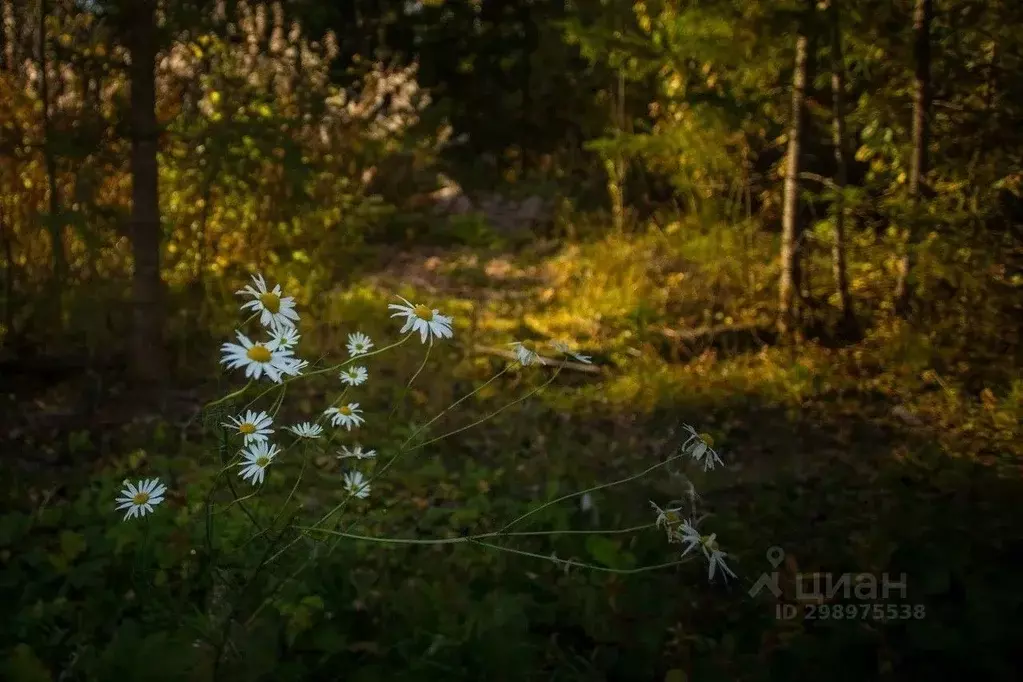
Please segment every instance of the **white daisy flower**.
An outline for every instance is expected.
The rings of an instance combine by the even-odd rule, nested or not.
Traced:
[[[224,343],[221,348],[223,356],[220,362],[230,369],[245,367],[245,376],[249,378],[258,379],[264,374],[274,382],[280,383],[282,374],[296,374],[295,360],[290,349],[279,348],[276,342],[272,339],[266,342],[254,343],[238,330],[236,334],[240,344]]]
[[[240,474],[243,480],[251,480],[252,485],[259,485],[264,481],[265,470],[280,451],[277,445],[262,441],[254,444],[242,451],[243,461],[238,465],[242,467]]]
[[[682,452],[687,452],[695,461],[703,463],[704,470],[707,471],[714,469],[717,464],[723,466],[723,462],[716,452],[711,448],[707,444],[699,434],[690,426],[686,425],[684,428],[690,434],[690,438],[683,444]]]
[[[592,364],[592,357],[590,356],[580,354],[572,351],[566,343],[561,341],[554,341],[552,346],[557,352],[568,355],[580,362],[584,364]]]
[[[679,539],[675,532],[673,526],[679,522],[681,518],[680,513],[682,507],[670,507],[662,509],[652,501],[650,501],[651,506],[657,511],[657,516],[655,522],[655,527],[659,528],[663,527],[667,534],[669,542],[675,542]]]
[[[426,343],[428,337],[451,338],[453,334],[451,326],[452,318],[440,314],[438,310],[429,308],[424,305],[415,305],[400,296],[405,305],[389,304],[388,308],[396,311],[391,317],[406,317],[406,321],[399,333],[405,333],[409,331],[418,331],[421,336],[421,342]]]
[[[348,335],[347,348],[350,355],[353,356],[367,353],[374,345],[370,338],[366,335],[360,332],[356,332]]]
[[[333,407],[326,409],[324,415],[329,416],[333,426],[343,425],[350,431],[353,426],[357,427],[366,420],[360,416],[359,403],[350,403],[339,408]]]
[[[362,366],[358,366],[343,370],[340,374],[340,380],[345,383],[352,386],[358,386],[364,383],[368,378],[368,372],[366,368]]]
[[[736,577],[735,573],[725,564],[724,559],[729,555],[719,549],[716,540],[716,534],[705,536],[700,534],[691,521],[684,521],[679,531],[680,539],[686,547],[682,554],[683,557],[696,547],[700,547],[709,564],[708,579],[712,581],[718,566],[727,581],[728,576]]]
[[[235,429],[243,438],[243,445],[247,445],[252,442],[267,440],[268,436],[273,433],[273,429],[269,428],[272,423],[272,418],[264,411],[257,413],[249,409],[245,414],[238,417],[230,417],[231,423],[222,423],[223,427]]]
[[[287,427],[287,429],[296,435],[302,438],[313,439],[319,439],[323,432],[323,429],[320,425],[309,422],[304,422],[296,425]]]
[[[714,469],[716,465],[723,465],[723,462],[715,451],[704,442],[701,441],[693,448],[690,454],[698,462],[702,460],[705,472]]]
[[[342,446],[341,450],[337,458],[339,459],[350,458],[354,458],[359,460],[372,458],[376,457],[376,450],[364,450],[360,445],[356,445],[350,449],[346,446]]]
[[[294,348],[301,337],[296,327],[281,327],[275,329],[271,336],[272,340],[279,348],[286,349]]]
[[[275,330],[295,326],[295,321],[299,320],[299,316],[295,310],[295,302],[293,297],[282,297],[282,291],[279,284],[269,291],[262,276],[257,274],[252,277],[255,288],[250,284],[235,293],[239,295],[250,296],[253,300],[249,301],[241,306],[242,310],[250,309],[260,313],[260,323],[264,326]]]
[[[303,370],[309,366],[309,362],[295,357],[287,357],[282,359],[282,373],[294,376],[299,376]]]
[[[524,366],[527,366],[540,361],[542,359],[535,349],[535,344],[529,340],[524,342],[513,342],[511,345],[517,361]]]
[[[737,577],[735,573],[725,564],[724,559],[729,555],[715,548],[709,550],[705,545],[704,551],[709,563],[708,580],[713,580],[716,568],[720,566],[723,577],[726,582],[729,576],[733,578]],[[713,534],[710,539],[714,540]]]
[[[123,482],[124,487],[121,492],[121,497],[116,499],[118,510],[126,509],[127,511],[123,519],[125,521],[134,517],[141,517],[154,511],[153,507],[160,504],[167,489],[157,478],[145,480],[139,480],[136,486],[126,479]]]
[[[683,557],[694,548],[701,545],[703,537],[697,529],[691,519],[682,522],[682,524],[677,530],[678,536],[678,540],[684,544],[685,548],[682,554]]]
[[[346,491],[350,494],[360,499],[364,499],[369,496],[371,487],[361,472],[355,470],[344,473],[343,482]]]

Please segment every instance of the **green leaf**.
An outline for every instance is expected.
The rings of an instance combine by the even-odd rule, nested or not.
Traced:
[[[133,452],[129,456],[129,467],[132,469],[137,469],[145,459],[147,457],[147,453],[142,448]]]
[[[87,544],[84,537],[81,534],[66,530],[61,532],[60,537],[60,545],[63,558],[69,563],[74,561],[86,548]]]
[[[610,568],[621,569],[629,569],[635,565],[635,558],[631,553],[621,550],[620,543],[598,535],[591,535],[586,542],[586,549],[595,561]]]
[[[317,595],[308,595],[301,600],[300,604],[309,608],[322,611],[324,608],[324,603],[321,597]]]
[[[48,682],[53,679],[49,671],[28,645],[23,643],[16,645],[7,658],[3,667],[4,678],[13,682]]]

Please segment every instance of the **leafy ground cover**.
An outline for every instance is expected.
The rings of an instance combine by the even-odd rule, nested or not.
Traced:
[[[329,289],[291,264],[276,276],[299,296],[308,357],[336,351],[356,328],[382,340],[396,335],[385,306],[395,293],[427,301],[455,317],[455,342],[437,346],[409,388],[423,357],[419,345],[368,363],[371,379],[360,394],[368,420],[358,439],[383,452],[510,364],[499,352],[511,339],[572,337],[597,368],[513,367],[431,427],[426,438],[453,434],[408,454],[345,514],[344,532],[365,538],[296,535],[281,518],[237,504],[212,516],[206,500],[226,447],[218,424],[240,404],[203,407],[237,385],[216,368],[215,346],[233,329],[229,282],[201,325],[181,327],[179,387],[147,405],[118,384],[81,373],[33,384],[26,375],[5,385],[3,429],[5,513],[0,518],[0,556],[7,679],[286,679],[703,680],[1012,678],[1023,591],[1007,569],[1023,559],[1019,469],[1020,383],[1009,380],[976,390],[927,337],[894,323],[878,324],[852,343],[823,338],[776,346],[745,330],[730,341],[712,335],[681,338],[677,333],[716,324],[756,327],[769,258],[720,258],[738,246],[708,235],[673,244],[659,231],[512,250],[482,247],[414,253],[374,260]],[[704,562],[644,571],[677,558],[649,504],[679,498],[693,482],[739,579],[708,584]],[[313,518],[339,499],[340,468],[332,447],[277,467],[259,494]],[[519,535],[472,541],[558,496],[635,476],[674,454],[685,423],[701,430],[726,461],[727,468],[706,472],[658,466],[641,477],[548,507],[516,526]],[[167,504],[143,524],[121,522],[112,507],[121,479],[158,471],[170,487]],[[889,575],[906,589],[814,603],[796,597],[813,573]],[[318,413],[335,380],[326,376],[288,394],[283,417],[297,420]],[[761,574],[777,571],[783,597],[749,593]],[[800,617],[777,618],[782,603],[798,606]],[[278,557],[276,535],[297,544]],[[785,552],[776,569],[768,558],[774,546]],[[510,404],[474,429],[458,430]]]

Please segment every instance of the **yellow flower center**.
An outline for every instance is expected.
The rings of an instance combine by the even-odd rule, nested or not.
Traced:
[[[431,321],[433,318],[433,311],[424,305],[420,304],[420,305],[415,306],[414,313],[417,317],[425,321]]]
[[[260,344],[256,344],[247,350],[247,357],[254,362],[263,363],[269,363],[272,356],[270,351],[264,346]]]
[[[265,309],[274,314],[278,313],[280,309],[280,298],[278,295],[270,292],[259,295],[259,299]]]
[[[260,456],[255,461],[256,465],[261,468],[265,468],[270,462],[269,458],[265,456]]]
[[[255,425],[251,423],[244,423],[239,426],[239,432],[244,435],[248,435],[254,433],[256,429]]]
[[[132,500],[133,504],[140,506],[145,504],[149,501],[150,497],[149,493],[143,492],[139,492],[133,496]]]
[[[339,409],[339,413],[343,415],[348,416],[352,415],[352,409],[348,406],[344,406]]]

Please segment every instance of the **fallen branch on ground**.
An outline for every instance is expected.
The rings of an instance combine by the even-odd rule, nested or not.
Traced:
[[[540,356],[537,362],[542,365],[557,367],[589,373],[600,373],[600,369],[592,365],[575,362],[557,360]],[[474,348],[477,352],[500,356],[512,360],[517,360],[517,356],[514,352],[501,348],[489,346],[476,345]]]

